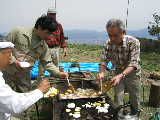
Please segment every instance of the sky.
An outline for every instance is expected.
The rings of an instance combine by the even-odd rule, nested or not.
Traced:
[[[126,18],[127,4],[128,0],[57,0],[56,2],[57,16],[58,21],[63,24],[64,30],[81,29],[103,31],[105,30],[105,26],[108,20],[112,18],[117,18],[122,19],[124,22]],[[0,33],[7,32],[17,26],[33,27],[37,18],[43,14],[46,13],[48,8],[56,6],[55,5],[55,1],[53,0],[0,0]],[[160,13],[160,0],[130,0],[129,10],[128,23],[128,30],[136,30],[140,29],[147,28],[149,21],[152,21],[152,15],[155,11]]]

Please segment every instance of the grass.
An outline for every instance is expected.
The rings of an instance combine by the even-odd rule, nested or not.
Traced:
[[[141,53],[141,57],[142,61],[141,64],[143,69],[146,70],[152,71],[156,71],[160,72],[160,62],[159,57],[160,59],[160,53],[151,52],[149,53]]]
[[[70,61],[75,62],[75,61],[78,62],[99,62],[100,60],[100,55],[102,48],[101,46],[96,45],[92,46],[94,45],[79,44],[70,44],[69,47],[68,51],[68,55],[65,57],[61,56],[62,61],[69,62],[67,61],[72,62]]]

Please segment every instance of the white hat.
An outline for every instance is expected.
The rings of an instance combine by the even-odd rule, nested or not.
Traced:
[[[10,42],[0,42],[0,49],[9,48],[14,48],[14,44]]]
[[[47,12],[48,13],[57,13],[56,9],[54,8],[49,8]]]

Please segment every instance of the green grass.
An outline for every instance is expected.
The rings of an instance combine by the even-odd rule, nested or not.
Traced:
[[[154,53],[156,52],[148,53],[144,53],[146,52],[142,53],[141,54],[141,63],[142,67],[144,70],[153,71],[159,71],[160,73],[160,53]]]
[[[69,62],[74,62],[72,61],[76,62],[74,61],[79,62],[99,62],[100,60],[100,55],[102,48],[103,47],[98,45],[94,45],[78,44],[69,44],[68,53],[67,57],[65,57],[61,56],[62,61]]]

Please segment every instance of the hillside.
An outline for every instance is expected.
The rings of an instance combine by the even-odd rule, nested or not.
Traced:
[[[108,37],[107,33],[104,31],[87,30],[78,30],[74,29],[76,30],[66,30],[65,33],[69,38],[69,42],[72,43],[88,44],[95,44],[102,45],[104,42]],[[148,34],[148,30],[146,29],[142,29],[138,30],[131,30],[127,31],[127,34],[132,35],[136,37],[143,38],[147,38],[149,39],[154,38],[152,36]]]
[[[69,42],[72,43],[87,44],[93,44],[100,45],[104,44],[104,42],[108,37],[107,33],[104,31],[88,30],[84,30],[86,29],[82,30],[75,29],[73,30],[66,30],[64,31],[65,35],[69,37]],[[130,35],[132,35],[136,37],[143,38],[153,38],[153,37],[149,35],[147,29],[143,28],[145,29],[135,30],[129,30],[126,32]],[[6,36],[7,34],[7,32],[3,32],[5,33],[0,33],[0,36]]]

